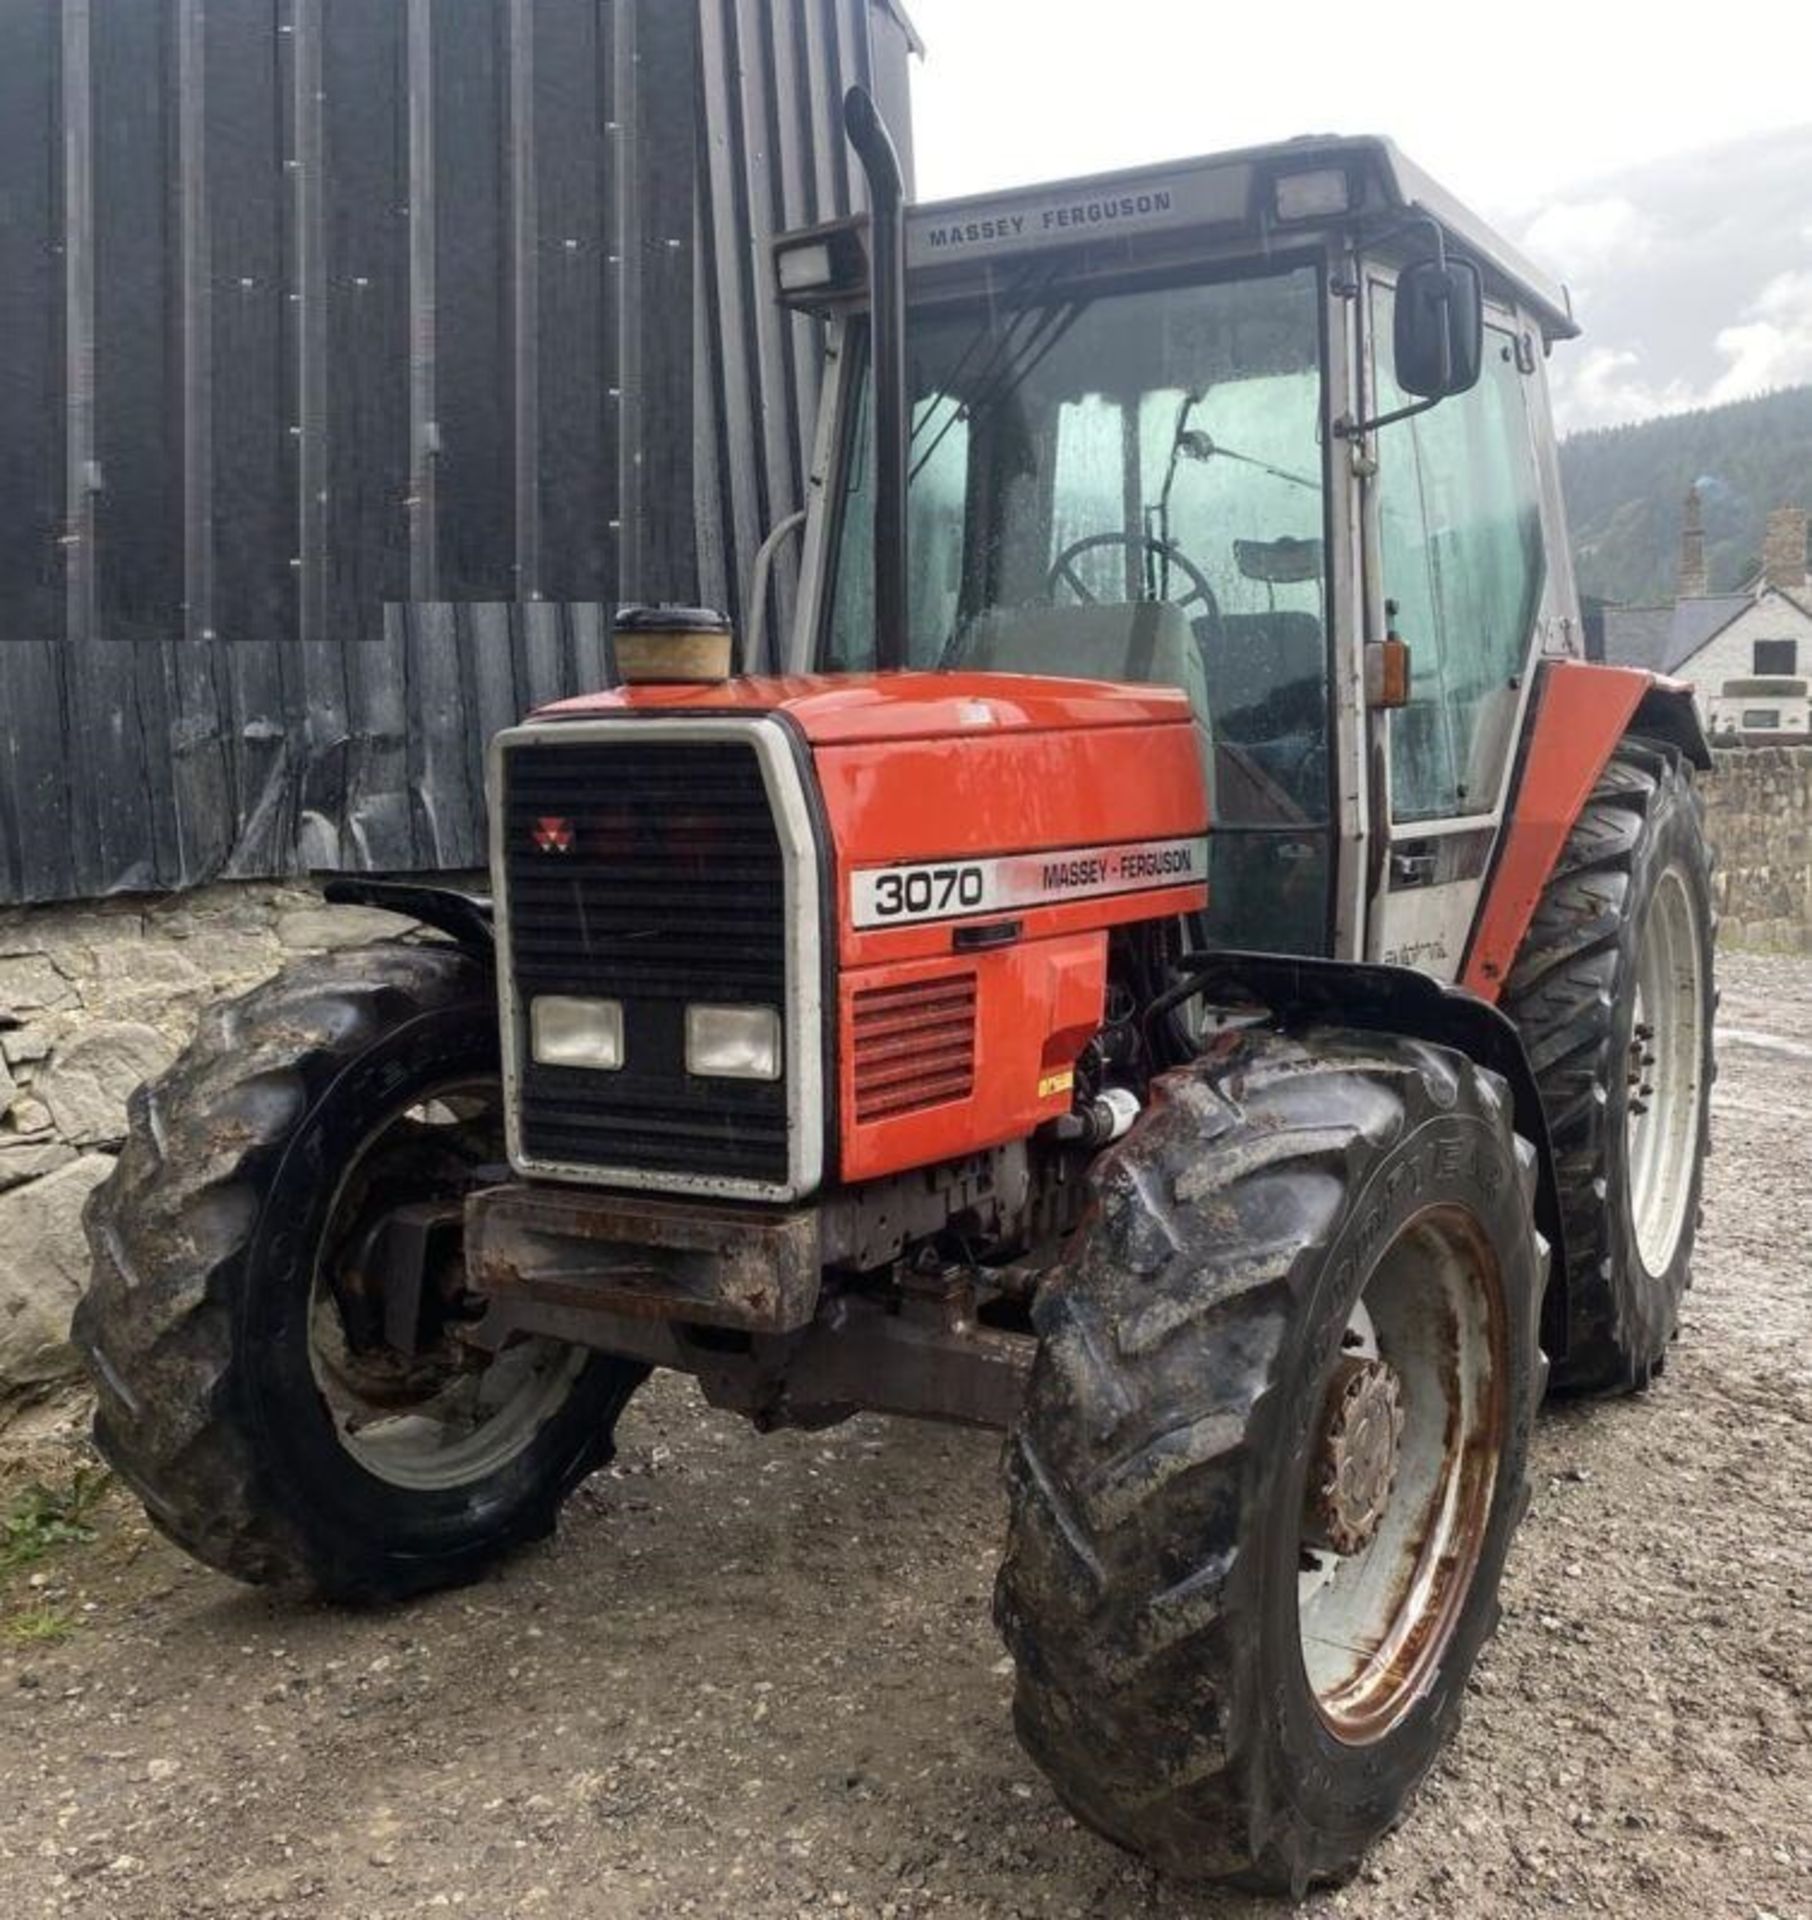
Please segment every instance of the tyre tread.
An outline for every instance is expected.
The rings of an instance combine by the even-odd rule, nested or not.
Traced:
[[[262,1220],[264,1194],[312,1097],[391,1024],[425,1010],[492,1007],[490,976],[473,957],[448,944],[379,943],[309,959],[204,1016],[191,1044],[162,1079],[133,1095],[119,1161],[84,1210],[93,1277],[75,1312],[74,1338],[96,1387],[95,1444],[165,1534],[205,1564],[243,1581],[346,1599],[385,1598],[464,1575],[425,1560],[406,1568],[377,1554],[363,1561],[330,1549],[295,1517],[295,1499],[276,1486],[248,1405],[235,1313]],[[565,1484],[516,1517],[512,1538],[547,1531]]]

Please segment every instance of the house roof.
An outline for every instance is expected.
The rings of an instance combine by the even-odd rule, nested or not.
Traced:
[[[1751,595],[1739,593],[1683,599],[1661,607],[1606,607],[1604,611],[1604,656],[1606,663],[1639,667],[1670,675],[1734,619],[1756,604]]]

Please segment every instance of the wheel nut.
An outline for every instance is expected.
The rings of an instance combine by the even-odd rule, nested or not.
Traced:
[[[1320,1434],[1310,1463],[1303,1527],[1307,1544],[1347,1556],[1359,1552],[1376,1536],[1396,1477],[1403,1416],[1398,1375],[1383,1360],[1346,1354],[1337,1362],[1324,1399]]]

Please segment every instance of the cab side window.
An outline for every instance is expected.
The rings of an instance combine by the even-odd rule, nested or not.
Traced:
[[[1425,820],[1489,812],[1496,802],[1507,758],[1519,686],[1546,578],[1538,482],[1521,375],[1510,335],[1487,327],[1482,375],[1474,388],[1376,434],[1383,595],[1396,604],[1396,629],[1411,647],[1411,702],[1391,715],[1392,809],[1395,820]],[[1393,291],[1377,283],[1372,292],[1375,393],[1379,412],[1409,404],[1391,374]]]

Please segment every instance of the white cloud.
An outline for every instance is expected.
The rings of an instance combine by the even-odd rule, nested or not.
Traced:
[[[1600,267],[1625,264],[1650,252],[1657,230],[1653,218],[1624,195],[1613,194],[1572,201],[1559,201],[1546,206],[1524,230],[1523,245],[1533,256],[1568,276],[1590,277]]]
[[[1588,348],[1557,363],[1553,384],[1556,421],[1563,434],[1624,424],[1658,415],[1717,405],[1781,388],[1812,383],[1812,268],[1775,273],[1739,311],[1737,320],[1717,330],[1712,340],[1722,367],[1713,378],[1697,384],[1679,377],[1657,382],[1637,348],[1606,345]]]
[[[1558,428],[1563,434],[1631,423],[1661,414],[1686,410],[1703,402],[1684,381],[1674,379],[1657,385],[1645,375],[1642,355],[1631,349],[1596,346],[1557,366],[1554,382],[1554,409]]]
[[[1722,328],[1715,337],[1716,350],[1729,364],[1712,385],[1706,399],[1713,404],[1812,381],[1812,269],[1784,272],[1773,277],[1744,311],[1738,324]]]

